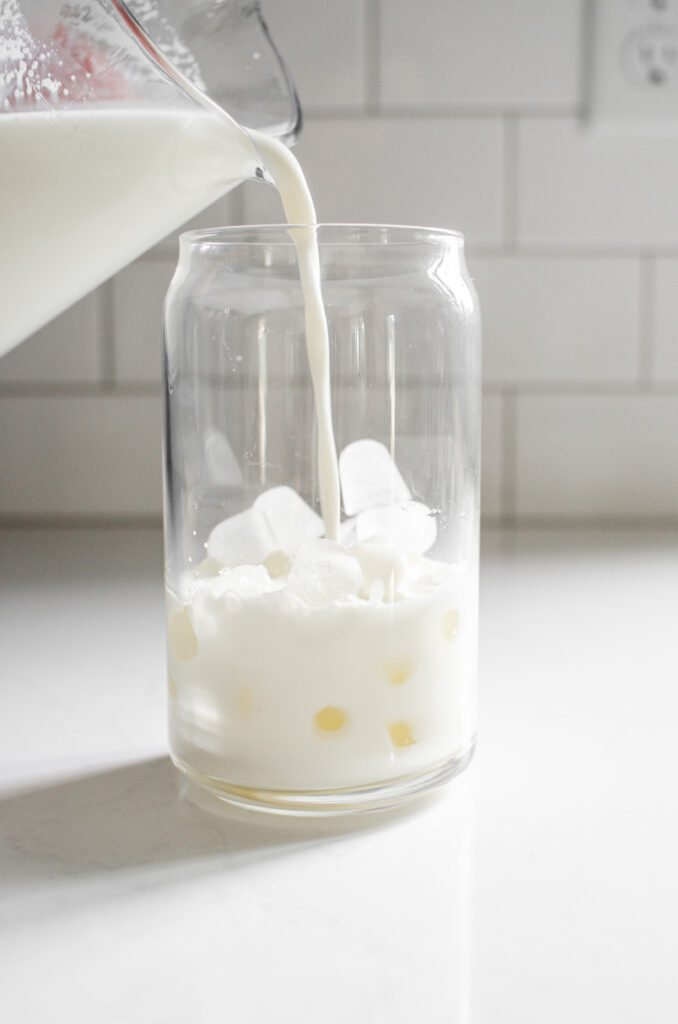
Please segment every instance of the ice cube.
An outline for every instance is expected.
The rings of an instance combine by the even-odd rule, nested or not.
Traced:
[[[321,536],[324,531],[323,521],[292,488],[284,485],[266,490],[256,499],[251,508],[222,521],[212,530],[207,543],[207,554],[218,561],[223,567],[231,568],[241,565],[262,563],[274,552],[281,551],[292,556],[304,541]]]
[[[254,599],[270,593],[276,588],[265,567],[258,565],[241,565],[231,569],[224,569],[215,577],[197,580],[191,589],[191,601],[196,620],[205,623],[211,620],[213,628],[218,628],[219,619],[224,611],[235,611],[240,607],[243,600]]]
[[[230,593],[243,598],[253,598],[272,591],[274,586],[266,568],[260,565],[241,565],[232,569],[224,569],[214,581],[214,591],[216,595]]]
[[[356,529],[357,517],[352,517],[344,520],[340,523],[339,530],[339,540],[343,547],[349,548],[357,542],[357,536]]]
[[[357,517],[356,528],[358,542],[368,540],[377,535],[403,555],[421,555],[430,549],[436,541],[437,527],[435,515],[429,507],[415,500],[362,511]]]
[[[269,553],[279,547],[273,537],[266,518],[256,509],[252,508],[223,520],[210,533],[207,543],[207,553],[210,558],[214,558],[223,566],[229,568],[247,564],[251,565],[263,562]]]
[[[293,555],[304,541],[319,537],[324,533],[323,521],[299,495],[290,486],[277,486],[262,493],[253,503],[253,510],[264,517],[274,542],[271,550],[279,550]]]
[[[342,490],[344,511],[350,516],[368,509],[409,501],[412,496],[387,448],[381,443],[372,439],[363,439],[352,443],[343,449],[339,458],[339,470]]]
[[[225,434],[215,428],[209,428],[205,434],[203,442],[205,469],[210,480],[214,483],[223,487],[238,487],[243,485],[243,473]]]
[[[288,579],[287,590],[310,605],[316,607],[322,607],[352,595],[357,595],[361,587],[363,576],[360,563],[339,544],[324,539],[307,541],[300,548],[295,558]]]

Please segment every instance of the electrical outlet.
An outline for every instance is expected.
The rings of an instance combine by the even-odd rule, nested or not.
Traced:
[[[678,0],[595,0],[590,74],[591,92],[589,113],[591,123],[658,127],[678,129]]]

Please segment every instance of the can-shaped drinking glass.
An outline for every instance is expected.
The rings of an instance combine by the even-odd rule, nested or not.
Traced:
[[[229,801],[293,813],[336,813],[394,805],[448,779],[470,761],[476,734],[480,391],[480,331],[476,294],[467,272],[461,234],[425,228],[367,225],[270,226],[191,231],[181,237],[180,258],[165,306],[166,421],[165,444],[165,523],[170,742],[173,761],[192,781]],[[298,250],[301,238],[316,242],[328,334],[324,337],[302,288]]]

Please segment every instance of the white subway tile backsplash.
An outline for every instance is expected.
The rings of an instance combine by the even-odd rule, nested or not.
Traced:
[[[517,222],[519,243],[554,246],[575,245],[605,247],[678,245],[678,204],[673,200],[678,172],[678,132],[649,133],[629,128],[615,132],[597,132],[575,118],[528,118],[520,122],[518,138],[518,189]]]
[[[630,394],[620,395],[520,396],[517,407],[517,469],[516,486],[518,514],[527,517],[568,518],[678,517],[678,447],[675,442],[678,431],[678,396]]]
[[[485,382],[526,383],[550,381],[586,382],[597,381],[622,382],[636,380],[638,361],[639,293],[639,260],[631,258],[608,259],[506,256],[502,257],[475,257],[469,260],[470,272],[475,279],[480,298],[483,320],[484,376]]]
[[[409,0],[384,0],[380,6],[381,45],[380,49],[381,97],[384,107],[483,107],[493,109],[575,107],[580,97],[578,49],[581,30],[582,3],[572,0],[422,0],[414,6]]]
[[[283,210],[277,190],[267,183],[259,181],[243,183],[239,188],[242,205],[242,223],[247,224],[279,224],[285,220]],[[298,156],[297,146],[294,153]]]
[[[95,291],[71,307],[50,323],[0,359],[0,384],[84,383],[98,382],[101,370],[101,349],[99,333],[98,308],[99,291]]]
[[[502,232],[502,132],[499,118],[397,118],[384,120],[349,118],[309,120],[295,153],[303,166],[320,221],[417,224],[459,229],[474,243],[498,243]],[[268,222],[273,204],[275,222],[281,219],[279,200],[257,184],[246,187],[244,209],[246,223]]]
[[[154,248],[153,253],[170,258],[175,262],[178,258],[178,242],[180,234],[186,231],[226,226],[239,223],[241,218],[240,211],[239,188],[231,190],[231,191],[191,219],[164,239]]]
[[[114,375],[116,382],[123,384],[158,384],[161,379],[162,305],[179,257],[179,235],[188,231],[225,227],[240,223],[241,219],[240,189],[235,189],[198,214],[158,244],[151,252],[120,272],[111,281],[113,314],[114,362]]]
[[[623,127],[617,133],[597,131],[581,119],[586,0],[393,0],[262,0],[264,15],[298,86],[306,121],[296,150],[323,221],[405,222],[457,228],[467,235],[470,271],[477,283],[483,316],[484,373],[482,510],[487,518],[530,519],[678,517],[678,211],[678,134]],[[161,306],[178,255],[177,232],[0,361],[0,516],[158,516],[160,512],[160,446]],[[197,216],[182,229],[284,221],[280,200],[274,188],[248,181]]]
[[[159,384],[161,379],[162,311],[163,302],[176,264],[169,260],[151,261],[142,259],[119,273],[112,281],[113,299],[113,325],[115,341],[114,356],[115,380],[122,383],[150,383]]]
[[[481,471],[481,516],[491,519],[500,518],[505,511],[503,507],[503,482],[504,462],[503,458],[504,440],[503,426],[504,398],[498,395],[484,395],[482,413],[482,448]]]
[[[366,53],[364,0],[297,0],[291,5],[288,0],[263,0],[262,9],[273,38],[293,77],[304,112],[359,107],[365,103]]]
[[[0,400],[0,516],[159,516],[161,512],[161,415],[159,398],[119,396],[53,396],[40,398],[6,397]]]
[[[661,259],[656,261],[654,272],[654,327],[652,376],[657,382],[678,381],[678,259]]]

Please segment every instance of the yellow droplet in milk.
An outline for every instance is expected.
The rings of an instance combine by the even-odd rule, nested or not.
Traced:
[[[413,660],[406,656],[389,659],[383,665],[385,676],[391,684],[395,686],[402,685],[411,676],[414,669],[414,665]]]
[[[406,747],[412,745],[417,742],[413,737],[408,723],[404,722],[398,722],[390,725],[388,730],[392,742],[395,747],[400,748]]]
[[[245,718],[249,718],[253,714],[254,708],[254,697],[252,691],[247,687],[241,687],[236,694],[236,708],[239,715]]]
[[[340,708],[329,705],[327,705],[316,714],[314,720],[316,725],[322,732],[335,733],[342,729],[346,722],[346,713]]]
[[[263,562],[263,564],[272,579],[281,578],[289,573],[292,563],[291,559],[283,550],[277,550],[270,553]]]
[[[441,628],[444,639],[451,643],[456,637],[458,632],[459,614],[456,609],[448,609],[441,618]]]

